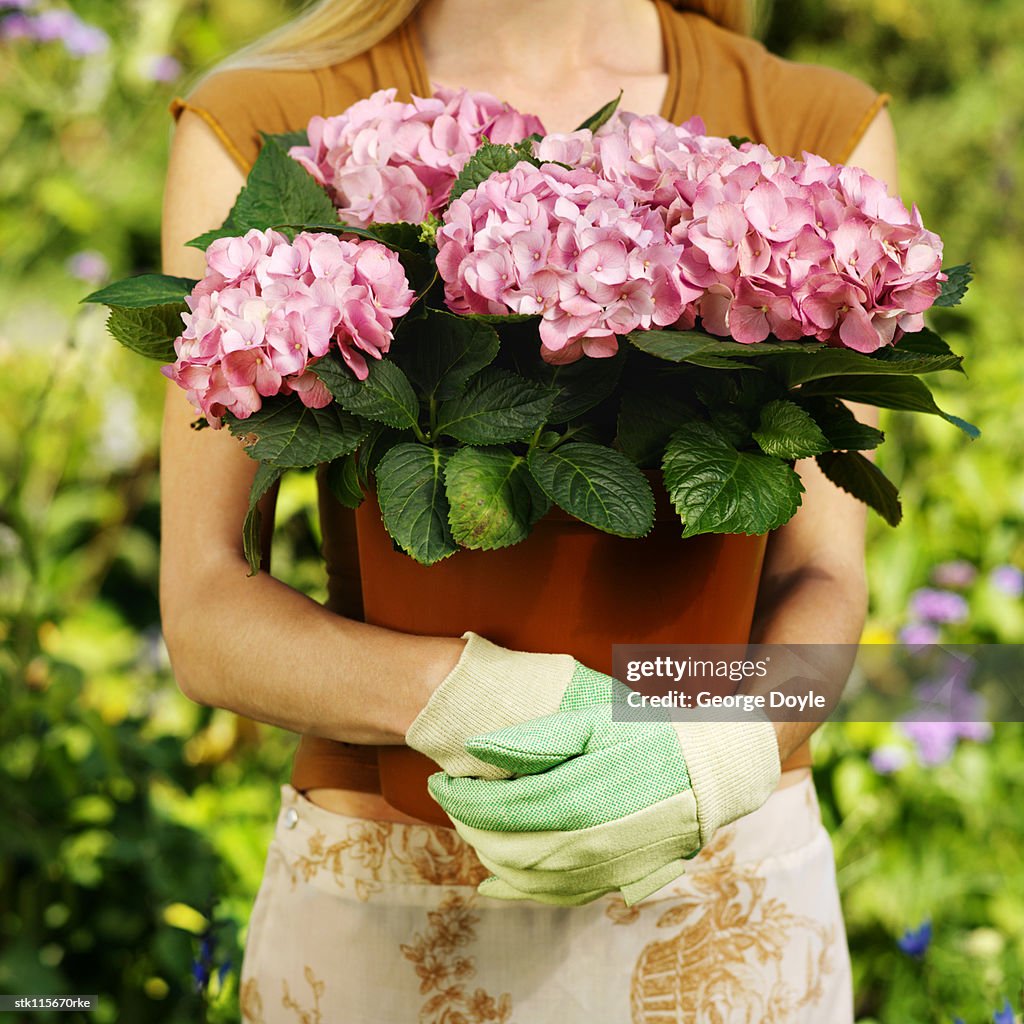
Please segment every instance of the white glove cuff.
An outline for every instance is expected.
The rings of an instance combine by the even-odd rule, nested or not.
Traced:
[[[467,643],[455,667],[432,695],[407,732],[406,744],[432,758],[448,775],[499,779],[509,777],[509,773],[479,760],[464,749],[464,741],[469,737],[556,712],[577,664],[570,655],[510,651],[468,630],[463,636]]]
[[[780,758],[774,726],[768,720],[751,722],[719,721],[673,722],[688,770],[696,802],[701,846],[706,845],[719,827],[755,810],[765,802],[777,786],[780,776]]]

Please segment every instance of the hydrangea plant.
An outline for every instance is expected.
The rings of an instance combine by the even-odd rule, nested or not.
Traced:
[[[974,437],[976,428],[938,408],[921,374],[960,369],[961,358],[923,324],[926,309],[959,303],[969,280],[968,267],[942,268],[942,241],[878,181],[860,169],[831,165],[817,156],[781,157],[748,140],[707,136],[698,118],[681,126],[604,107],[573,133],[546,135],[539,121],[483,94],[447,90],[403,104],[385,89],[334,117],[314,117],[305,132],[269,135],[224,225],[189,242],[207,255],[202,281],[150,274],[114,284],[88,297],[111,306],[110,330],[122,344],[167,363],[162,371],[189,393],[202,426],[229,427],[257,462],[244,543],[253,572],[259,568],[258,501],[287,469],[328,464],[327,481],[338,500],[354,508],[373,490],[385,526],[401,550],[428,565],[465,548],[491,550],[520,542],[553,504],[596,529],[624,537],[642,537],[654,524],[653,474],[660,477],[680,517],[682,535],[768,532],[792,518],[804,491],[794,462],[814,456],[825,475],[896,525],[901,516],[896,488],[864,454],[883,442],[882,432],[856,420],[845,401],[940,415]]]

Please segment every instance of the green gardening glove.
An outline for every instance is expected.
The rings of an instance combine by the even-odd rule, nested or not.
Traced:
[[[681,875],[686,859],[696,854],[720,826],[758,808],[776,787],[781,769],[774,729],[767,720],[737,722],[706,719],[676,722],[644,710],[642,721],[615,721],[637,711],[606,703],[577,707],[469,739],[466,746],[473,756],[518,777],[495,781],[453,778],[441,772],[430,777],[430,791],[496,878],[483,883],[480,892],[493,897],[569,905],[581,904],[618,889],[631,905]]]
[[[496,779],[507,778],[510,773],[491,762],[482,761],[466,750],[466,738],[543,716],[568,707],[622,700],[629,689],[615,679],[587,668],[567,654],[531,653],[505,649],[470,631],[463,635],[467,642],[457,664],[436,690],[406,732],[405,743],[432,759],[449,775]]]

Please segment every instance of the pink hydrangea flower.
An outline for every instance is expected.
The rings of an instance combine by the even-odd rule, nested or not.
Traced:
[[[629,193],[587,169],[567,170],[551,163],[538,168],[524,160],[509,172],[497,173],[453,202],[445,213],[437,233],[438,264],[449,308],[458,313],[540,314],[541,355],[551,363],[571,362],[583,356],[608,357],[617,351],[617,336],[633,330],[677,323],[700,291],[685,285],[678,272],[682,247],[671,241],[659,213],[638,205]]]
[[[394,319],[407,313],[415,299],[397,255],[376,241],[346,241],[328,233],[301,233],[291,242],[279,232],[251,230],[241,237],[217,239],[206,249],[207,271],[186,300],[190,312],[181,314],[186,327],[175,343],[176,361],[161,371],[182,387],[215,428],[226,411],[243,420],[262,407],[262,398],[294,392],[307,407],[318,408],[331,404],[331,395],[315,373],[315,364],[334,344],[356,377],[364,380],[368,373],[367,357],[378,359],[390,348]]]
[[[420,222],[446,204],[452,185],[463,167],[486,138],[495,143],[515,142],[545,130],[536,117],[518,112],[489,94],[438,88],[430,98],[413,97],[411,104],[396,101],[396,89],[380,90],[336,117],[312,117],[307,130],[310,145],[292,147],[288,152],[327,190],[338,209],[341,221],[357,226],[400,221]]]
[[[782,339],[811,338],[869,353],[923,327],[922,313],[933,304],[942,283],[940,238],[924,228],[916,208],[908,211],[899,199],[888,195],[885,185],[858,168],[831,165],[820,157],[805,153],[802,160],[774,156],[766,147],[747,143],[737,149],[728,140],[709,136],[698,117],[679,127],[659,117],[620,113],[595,134],[585,131],[549,136],[534,146],[537,158],[582,165],[630,197],[636,210],[658,212],[673,242],[681,246],[680,269],[683,285],[701,292],[686,316],[700,315],[707,330],[743,343],[757,343],[771,334]]]

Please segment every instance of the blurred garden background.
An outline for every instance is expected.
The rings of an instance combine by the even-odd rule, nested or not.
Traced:
[[[170,131],[167,102],[219,58],[282,20],[297,5],[276,0],[0,0],[0,698],[0,993],[101,993],[95,1014],[29,1015],[30,1021],[236,1022],[240,947],[294,743],[291,735],[187,702],[174,685],[161,642],[156,591],[158,532],[157,440],[164,378],[105,336],[102,308],[77,305],[82,295],[111,278],[157,268],[162,182]],[[962,308],[936,311],[932,322],[966,360],[969,377],[935,381],[940,405],[982,427],[975,443],[938,418],[887,413],[881,463],[902,490],[905,522],[894,531],[873,517],[870,540],[872,602],[867,640],[1024,643],[1024,366],[1020,276],[1024,256],[1024,5],[1018,0],[775,0],[761,5],[760,34],[777,53],[846,69],[890,94],[901,151],[902,192],[945,239],[948,263],[972,262],[976,279]],[[816,739],[816,779],[836,852],[854,965],[859,1021],[893,1023],[1020,1021],[1024,965],[1024,735],[1020,723],[937,734],[864,724],[824,726]],[[282,487],[274,552],[275,573],[316,597],[324,597],[312,477],[290,474]]]

